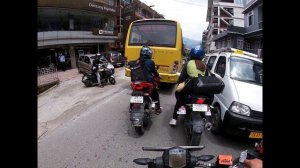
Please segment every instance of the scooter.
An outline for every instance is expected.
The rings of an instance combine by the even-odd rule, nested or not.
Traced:
[[[114,66],[112,64],[108,63],[103,63],[98,65],[98,71],[95,73],[100,73],[101,79],[101,83],[108,83],[108,82],[114,85],[116,82],[114,75]],[[89,73],[84,73],[83,78],[82,76],[82,81],[86,87],[89,87],[99,85],[98,81],[97,80],[97,76],[96,74],[92,72],[87,72]]]
[[[144,81],[136,81],[131,83],[132,92],[130,100],[130,106],[129,110],[130,114],[130,119],[135,130],[138,135],[142,135],[144,132],[145,128],[151,119],[152,114],[154,114],[156,110],[156,104],[157,102],[152,100],[151,95],[153,87],[157,87],[157,80],[159,79],[156,79],[156,83],[155,85],[152,83]]]

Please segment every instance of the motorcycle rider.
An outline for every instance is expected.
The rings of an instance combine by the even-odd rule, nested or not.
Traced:
[[[148,82],[154,83],[153,84],[154,86],[151,94],[151,98],[155,101],[157,101],[156,112],[156,114],[160,114],[162,111],[160,105],[159,95],[157,89],[155,81],[155,77],[158,81],[160,79],[159,74],[156,69],[155,62],[152,60],[151,60],[153,52],[148,46],[143,46],[140,51],[140,58],[137,60],[142,62],[141,63],[145,68],[146,73]]]
[[[203,58],[205,53],[204,49],[198,46],[191,48],[190,55],[190,59],[186,65],[183,68],[180,75],[178,80],[177,83],[178,84],[185,81],[187,79],[191,77],[198,77],[199,75],[203,76],[207,76],[206,65],[202,61]],[[185,87],[185,88],[179,92],[175,91],[175,96],[177,100],[174,109],[173,116],[170,122],[168,123],[172,126],[175,126],[177,122],[178,116],[177,111],[180,110],[185,110],[185,100],[188,95],[188,90],[186,86]]]
[[[92,66],[92,72],[96,74],[98,83],[99,85],[99,87],[103,87],[102,83],[101,82],[101,75],[98,71],[98,67],[99,67],[98,65],[102,63],[100,60],[100,54],[98,53],[93,61]]]

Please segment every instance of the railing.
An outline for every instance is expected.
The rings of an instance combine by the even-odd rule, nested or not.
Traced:
[[[59,80],[58,76],[57,69],[56,67],[49,67],[45,68],[41,68],[39,69],[38,67],[38,87],[41,86],[56,82],[60,81]]]

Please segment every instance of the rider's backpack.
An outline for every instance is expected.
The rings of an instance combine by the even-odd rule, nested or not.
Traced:
[[[147,78],[147,73],[145,68],[143,62],[142,62],[139,60],[136,61],[131,63],[130,67],[131,71],[131,80],[132,82],[137,81],[145,81],[149,80]]]

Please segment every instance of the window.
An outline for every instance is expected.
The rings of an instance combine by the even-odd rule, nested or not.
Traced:
[[[231,41],[231,37],[228,37],[227,40],[227,47],[232,47]]]
[[[224,77],[226,68],[226,57],[222,56],[220,56],[216,65],[215,70],[214,72],[218,74],[222,77]]]
[[[237,48],[239,49],[243,49],[243,40],[239,39],[237,41]]]
[[[245,49],[251,49],[250,44],[251,43],[247,42],[245,44]]]
[[[109,0],[109,5],[113,6],[114,5],[114,1],[113,0]]]
[[[88,64],[91,64],[90,60],[86,55],[84,61],[84,62]]]
[[[262,63],[260,62],[244,58],[236,57],[231,57],[230,60],[230,77],[236,80],[242,81],[244,82],[253,83],[261,85],[262,83],[262,78],[263,72]]]
[[[235,0],[235,4],[242,4],[243,2],[243,0]]]
[[[254,17],[253,19],[254,15],[253,17],[253,11],[250,11],[248,14],[248,26],[249,26],[253,25]]]
[[[246,0],[246,4],[247,4],[253,0]]]
[[[208,61],[207,66],[210,70],[211,70],[216,58],[216,56],[211,56]]]

